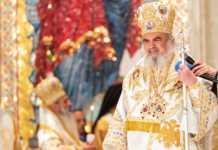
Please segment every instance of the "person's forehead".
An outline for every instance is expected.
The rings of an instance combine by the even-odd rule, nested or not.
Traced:
[[[162,38],[167,37],[170,35],[168,33],[160,32],[149,32],[143,35],[144,40],[146,38],[152,39],[158,37],[164,37]]]
[[[81,111],[75,111],[74,114],[79,117],[79,116],[83,116],[83,112]]]

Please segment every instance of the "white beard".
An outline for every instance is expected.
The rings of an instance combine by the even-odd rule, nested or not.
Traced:
[[[146,52],[148,51],[147,50],[143,49],[145,53],[145,57],[144,62],[145,68],[152,67],[158,70],[164,69],[162,68],[164,67],[166,63],[169,58],[169,55],[170,57],[173,52],[174,54],[174,47],[175,46],[171,45],[168,44],[166,52],[163,54],[161,54],[154,58]]]

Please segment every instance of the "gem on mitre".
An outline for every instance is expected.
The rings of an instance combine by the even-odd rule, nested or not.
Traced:
[[[154,23],[152,21],[148,21],[146,24],[146,29],[148,30],[152,30],[154,27]]]

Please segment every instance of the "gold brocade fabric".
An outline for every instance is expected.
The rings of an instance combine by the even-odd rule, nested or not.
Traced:
[[[112,114],[106,114],[106,115],[101,117],[97,124],[95,131],[95,136],[97,147],[98,150],[103,150],[102,145],[103,141],[105,137],[109,127],[109,123],[111,119],[109,118],[112,118]]]
[[[183,138],[181,134],[184,130],[184,117],[182,112],[183,104],[182,84],[178,77],[178,74],[175,70],[175,65],[179,58],[177,54],[173,55],[169,54],[162,68],[158,68],[145,66],[145,58],[139,61],[124,79],[123,86],[123,90],[111,123],[103,145],[106,150],[109,150],[117,147],[120,149],[124,150],[128,149],[133,150],[135,149],[140,150],[144,149],[149,150],[157,149],[172,150],[181,150],[184,145]],[[191,149],[203,150],[199,149],[202,139],[206,139],[204,144],[208,150],[210,149],[211,138],[204,138],[212,136],[208,133],[213,129],[214,122],[216,121],[218,112],[217,99],[213,93],[209,89],[202,80],[198,79],[198,81],[195,85],[185,88],[187,89],[188,115],[189,120],[188,125],[190,134],[190,145]]]
[[[178,148],[180,145],[180,127],[177,123],[176,121],[172,120],[171,121],[162,123],[149,121],[129,121],[129,119],[126,123],[126,130],[129,131],[138,131],[152,133],[156,134],[157,135],[152,138],[156,138],[159,141],[164,143],[165,147],[171,147],[172,145],[176,145]]]
[[[175,10],[172,5],[166,3],[160,2],[156,2],[148,3],[144,2],[139,8],[137,12],[136,19],[137,25],[140,27],[142,34],[145,34],[149,32],[157,32],[172,33],[174,20],[175,18]]]
[[[218,150],[218,122],[217,120],[214,126],[213,135],[212,140],[213,138],[212,144],[213,142],[213,147],[212,145],[213,149],[214,150]]]
[[[40,128],[38,132],[39,142],[39,146],[44,150],[49,150],[53,148],[61,149],[62,147],[67,148],[71,150],[75,148],[79,150],[82,149],[83,144],[79,139],[74,120],[73,120],[69,114],[57,114],[53,112],[48,108],[42,107],[44,108],[40,108]]]
[[[27,145],[29,140],[33,135],[36,127],[34,123],[31,121],[34,117],[33,109],[31,103],[31,95],[33,91],[33,86],[29,79],[29,77],[32,71],[32,67],[30,63],[30,57],[32,49],[32,40],[29,35],[33,32],[33,28],[28,22],[26,15],[26,5],[24,0],[17,0],[17,6],[16,23],[17,31],[16,29],[17,36],[16,38],[17,46],[16,48],[18,52],[18,83],[18,96],[19,106],[18,110],[19,116],[19,136],[23,139],[25,144]]]

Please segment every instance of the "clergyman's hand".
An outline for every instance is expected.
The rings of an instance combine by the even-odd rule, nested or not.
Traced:
[[[97,150],[97,148],[95,144],[96,143],[85,143],[84,148],[83,146],[83,150]]]
[[[182,64],[180,67],[179,73],[179,77],[180,81],[182,81],[185,85],[190,86],[196,83],[197,81],[197,77],[195,75],[186,65]]]

